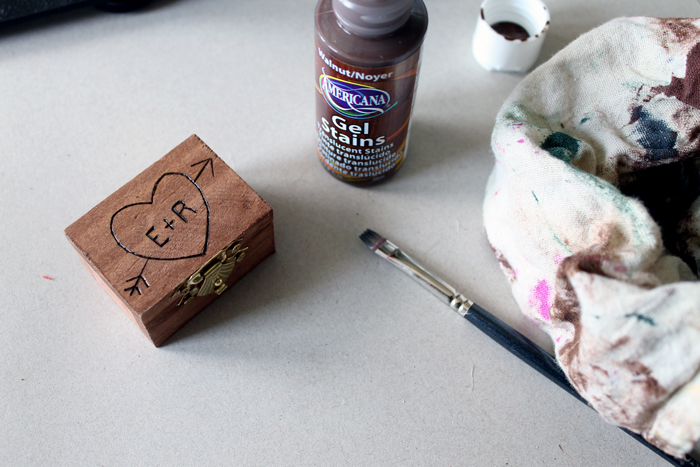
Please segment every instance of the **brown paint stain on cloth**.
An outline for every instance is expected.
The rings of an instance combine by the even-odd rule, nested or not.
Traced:
[[[700,29],[693,24],[694,19],[688,18],[657,18],[656,20],[661,30],[659,34],[661,41],[661,45],[668,50],[670,42],[681,43],[693,41],[700,37]]]
[[[651,370],[640,362],[628,360],[623,362],[623,364],[634,376],[640,378],[634,381],[634,384],[638,384],[642,386],[642,391],[650,397],[650,399],[658,399],[665,395],[667,392],[665,388],[659,384],[658,380],[651,376]]]
[[[554,303],[550,311],[550,316],[553,320],[571,323],[574,329],[574,335],[571,341],[561,346],[557,353],[560,364],[564,367],[571,382],[579,392],[585,392],[587,387],[586,374],[579,369],[579,360],[581,333],[580,315],[581,311],[578,298],[568,278],[575,273],[580,271],[603,276],[610,276],[604,270],[602,262],[605,258],[605,254],[593,253],[588,254],[583,253],[573,255],[563,260],[557,271],[555,288],[556,290]],[[602,248],[596,248],[596,250],[609,250],[619,242],[619,235],[612,235],[613,238],[608,240]]]
[[[516,273],[512,266],[502,252],[496,248],[489,242],[490,247],[501,267],[501,268],[506,275],[510,283],[514,282],[516,278]]]
[[[686,61],[686,71],[685,78],[672,77],[671,83],[667,86],[660,86],[652,88],[652,92],[656,92],[670,97],[674,97],[680,101],[696,108],[700,110],[700,41],[691,50],[687,56]]]
[[[624,336],[613,343],[609,349],[614,350],[621,347],[625,345],[630,342],[630,337],[628,336]]]
[[[583,326],[581,322],[581,310],[578,298],[569,280],[573,274],[580,272],[609,277],[605,270],[605,262],[611,259],[607,256],[611,248],[619,243],[619,235],[612,235],[605,244],[581,254],[577,254],[563,260],[557,272],[555,302],[549,313],[553,320],[571,323],[575,329],[573,339],[559,348],[557,352],[558,359],[575,389],[586,396],[593,407],[608,407],[604,411],[617,423],[642,431],[650,422],[655,408],[668,392],[652,375],[652,370],[637,360],[625,360],[618,363],[632,376],[635,398],[638,402],[637,408],[632,410],[607,393],[595,395],[600,388],[600,382],[610,377],[609,371],[596,363],[595,358],[592,362],[587,355],[582,355]],[[630,336],[624,336],[608,346],[609,352],[630,344]],[[587,395],[588,390],[594,391]]]
[[[555,286],[555,297],[554,302],[550,310],[550,317],[552,321],[567,322],[572,324],[574,329],[573,334],[573,339],[559,348],[557,354],[560,363],[567,371],[568,375],[576,389],[580,392],[586,388],[586,381],[582,374],[575,374],[572,368],[572,364],[576,358],[579,352],[579,346],[581,335],[580,312],[580,307],[578,299],[572,285],[568,279],[569,274],[576,271],[578,260],[574,257],[564,258],[557,271]]]

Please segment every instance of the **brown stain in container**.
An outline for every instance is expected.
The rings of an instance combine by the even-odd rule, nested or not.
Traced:
[[[503,36],[507,40],[511,41],[518,40],[523,41],[527,40],[530,36],[528,32],[525,28],[518,24],[513,22],[506,21],[502,21],[491,25],[491,28],[499,34]]]

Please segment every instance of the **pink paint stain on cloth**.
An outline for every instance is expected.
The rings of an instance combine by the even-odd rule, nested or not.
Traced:
[[[551,304],[552,289],[545,279],[538,281],[536,285],[530,291],[529,305],[536,308],[543,319],[550,322],[550,316],[549,312]]]
[[[522,144],[523,143],[526,141],[523,139],[518,140],[517,142]]]

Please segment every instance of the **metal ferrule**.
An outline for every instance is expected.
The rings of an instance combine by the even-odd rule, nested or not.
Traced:
[[[407,274],[423,287],[446,303],[455,311],[463,317],[466,316],[473,303],[442,280],[422,267],[410,257],[402,252],[396,245],[387,240],[375,249],[376,253]]]

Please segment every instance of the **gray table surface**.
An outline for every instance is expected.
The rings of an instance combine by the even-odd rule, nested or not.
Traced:
[[[479,1],[426,0],[430,16],[408,158],[398,175],[383,185],[362,190],[336,181],[324,172],[315,155],[313,48],[313,1],[170,0],[156,2],[139,13],[116,15],[85,9],[0,30],[0,165],[2,169],[0,241],[0,466],[392,465],[547,466],[663,466],[667,464],[495,344],[429,294],[368,251],[356,236],[368,227],[386,235],[477,302],[542,345],[549,346],[548,338],[521,314],[485,238],[481,206],[486,179],[494,163],[488,140],[499,106],[525,75],[485,72],[473,60],[469,46],[479,10]],[[63,234],[64,228],[194,132],[198,135],[274,207],[277,252],[156,350],[85,270]],[[700,16],[700,5],[692,0],[668,2],[648,1],[548,0],[553,21],[539,62],[546,60],[580,34],[612,18],[625,15]]]

